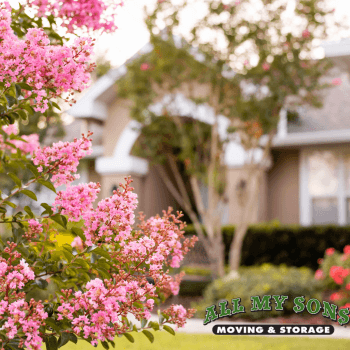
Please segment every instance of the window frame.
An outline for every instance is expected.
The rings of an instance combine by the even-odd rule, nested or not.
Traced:
[[[299,193],[299,212],[300,224],[304,226],[309,226],[313,225],[312,218],[312,199],[318,196],[312,196],[309,192],[308,186],[309,174],[309,168],[308,157],[315,151],[331,151],[336,155],[339,161],[337,170],[338,176],[338,187],[336,195],[329,195],[325,194],[318,198],[331,198],[336,197],[338,206],[338,220],[337,225],[341,226],[350,225],[347,222],[347,199],[350,199],[350,189],[346,190],[345,157],[350,155],[350,147],[345,145],[324,145],[322,146],[314,146],[303,149],[300,150],[299,171],[300,180]]]

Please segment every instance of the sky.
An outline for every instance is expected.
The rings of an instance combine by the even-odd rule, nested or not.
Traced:
[[[132,56],[144,45],[148,42],[149,38],[148,32],[143,20],[143,9],[146,4],[153,7],[157,0],[125,0],[125,4],[120,10],[117,19],[118,30],[113,34],[104,34],[99,38],[95,49],[97,55],[104,56],[111,62],[112,66],[116,67],[123,64],[126,60]],[[350,27],[350,0],[328,0],[330,5],[335,8],[335,14],[338,19],[343,19],[344,15],[348,15],[347,23]],[[232,2],[227,0],[225,3]]]

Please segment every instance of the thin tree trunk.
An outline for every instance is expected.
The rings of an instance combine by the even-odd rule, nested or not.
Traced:
[[[164,183],[169,191],[173,196],[178,203],[186,212],[190,218],[193,223],[197,235],[202,242],[205,250],[208,255],[211,248],[210,242],[208,240],[205,236],[203,231],[202,226],[197,215],[194,211],[191,205],[184,200],[173,184],[170,179],[161,165],[155,165],[156,169],[160,175],[161,178]]]
[[[237,226],[235,232],[233,241],[230,248],[229,260],[230,270],[230,276],[233,278],[238,276],[238,269],[240,265],[241,261],[242,246],[247,231],[249,226],[250,222],[249,218],[256,203],[259,199],[259,191],[261,178],[264,170],[261,166],[256,166],[253,164],[248,164],[248,175],[247,188],[246,186],[248,192],[247,199],[243,205],[243,213],[241,222]],[[270,153],[272,141],[274,134],[272,131],[268,136],[268,140],[263,153],[261,164],[267,160]]]

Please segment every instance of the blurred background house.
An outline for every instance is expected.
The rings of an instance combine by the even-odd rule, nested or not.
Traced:
[[[334,66],[329,77],[325,77],[325,81],[332,82],[335,86],[328,90],[324,91],[323,108],[299,108],[298,112],[284,111],[281,116],[277,134],[274,139],[270,161],[267,165],[260,191],[260,199],[251,217],[252,223],[277,219],[283,224],[299,224],[304,225],[334,223],[341,225],[350,224],[350,83],[349,79],[350,67],[350,38],[343,41],[324,43],[325,56],[332,59]],[[127,71],[124,65],[110,71],[95,82],[90,89],[67,113],[75,118],[72,123],[66,126],[66,140],[71,140],[90,130],[94,132],[93,139],[93,154],[82,161],[79,168],[80,178],[79,182],[101,182],[100,198],[109,197],[128,174],[134,179],[133,185],[139,198],[138,211],[142,211],[148,216],[157,214],[169,206],[180,209],[176,202],[164,185],[154,168],[145,160],[132,155],[132,149],[139,136],[136,122],[131,120],[129,116],[130,102],[119,97],[115,82]],[[225,156],[225,161],[229,169],[228,174],[229,198],[223,209],[225,213],[222,224],[234,224],[241,214],[237,198],[244,193],[245,179],[241,169],[248,155],[239,143],[229,142]],[[174,103],[179,105],[183,115],[210,119],[210,109],[204,107],[198,110],[193,110],[183,94],[178,94]],[[147,53],[153,48],[148,44],[133,57]],[[225,118],[221,118],[221,132],[225,134]],[[261,150],[256,149],[254,155],[258,159],[261,155]],[[262,145],[266,140],[263,135],[261,141]],[[205,189],[202,194],[205,198]]]

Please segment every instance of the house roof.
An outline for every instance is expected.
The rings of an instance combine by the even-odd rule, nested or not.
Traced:
[[[324,105],[321,109],[309,107],[304,107],[300,110],[298,123],[289,123],[285,127],[285,131],[283,136],[276,137],[273,147],[281,147],[311,144],[328,143],[350,142],[350,94],[350,83],[349,79],[350,67],[350,38],[335,42],[326,42],[322,44],[326,56],[332,59],[336,66],[331,72],[331,78],[338,77],[342,78],[342,85],[324,91],[323,101]],[[126,74],[127,70],[126,65],[138,57],[153,50],[152,44],[148,43],[121,66],[111,70],[97,81],[87,92],[68,112],[68,113],[76,118],[94,118],[103,121],[107,118],[107,107],[110,99],[115,97],[114,85],[119,78]],[[198,53],[195,49],[191,52],[199,60]],[[174,38],[175,41],[179,42],[179,38]],[[340,130],[340,132],[334,132],[334,130]]]

